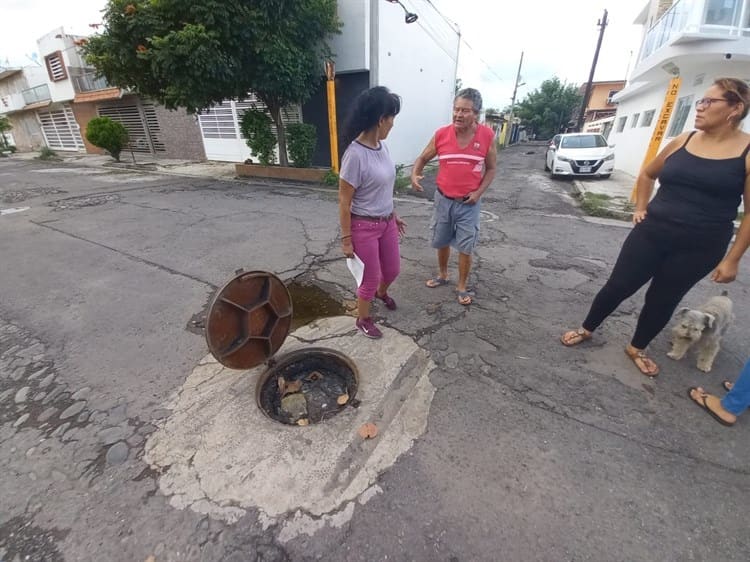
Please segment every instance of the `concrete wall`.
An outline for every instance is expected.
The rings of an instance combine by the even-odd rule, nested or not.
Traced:
[[[87,153],[94,154],[106,154],[105,150],[95,146],[88,142],[86,138],[86,129],[90,120],[98,116],[95,102],[87,102],[83,103],[76,103],[70,104],[76,120],[79,125],[81,134],[85,147]]]
[[[44,139],[36,115],[33,111],[26,111],[11,114],[7,116],[13,128],[10,132],[12,134],[15,145],[19,152],[25,152],[36,151],[45,145]]]
[[[166,153],[159,153],[161,157],[204,161],[206,156],[201,133],[196,116],[190,115],[184,110],[169,110],[162,106],[156,104],[156,112],[166,149]]]
[[[419,23],[408,24],[404,23],[404,12],[398,4],[380,2],[377,8],[379,37],[377,43],[377,65],[376,74],[370,77],[380,85],[387,86],[402,97],[402,110],[387,141],[392,155],[397,164],[411,164],[421,152],[437,128],[450,122],[455,85],[458,35],[431,7],[426,0],[414,0],[408,4],[419,16]]]
[[[356,72],[370,70],[370,27],[371,0],[338,0],[338,17],[344,24],[340,34],[333,36],[329,43],[333,52],[337,73]]]
[[[49,86],[51,98],[53,102],[73,100],[75,94],[69,68],[72,66],[80,67],[82,64],[73,43],[73,39],[65,35],[64,29],[60,27],[49,32],[37,40],[38,48],[41,62],[46,74],[45,57],[57,51],[61,52],[68,76],[66,79],[55,82],[52,81],[51,77],[47,76],[47,81]]]

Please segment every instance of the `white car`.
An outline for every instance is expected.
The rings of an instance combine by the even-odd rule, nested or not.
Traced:
[[[607,178],[613,173],[615,162],[614,147],[609,145],[603,135],[592,133],[569,133],[557,135],[549,143],[545,158],[545,171],[549,171],[552,177],[561,176],[596,176]]]

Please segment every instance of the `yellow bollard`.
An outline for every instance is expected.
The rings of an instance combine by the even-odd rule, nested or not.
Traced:
[[[337,175],[339,172],[338,138],[337,133],[336,103],[335,92],[335,66],[333,61],[326,61],[325,66],[327,82],[328,117],[329,125],[330,146],[331,158],[331,168]]]

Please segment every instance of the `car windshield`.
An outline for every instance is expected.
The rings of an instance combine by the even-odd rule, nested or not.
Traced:
[[[580,148],[599,148],[607,146],[607,141],[600,135],[595,135],[579,135],[567,137],[563,137],[562,141],[561,148],[569,148],[573,149]]]

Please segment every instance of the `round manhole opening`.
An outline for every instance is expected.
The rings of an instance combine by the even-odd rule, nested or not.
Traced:
[[[355,399],[358,386],[358,374],[355,364],[344,355],[334,350],[319,348],[308,348],[291,352],[280,358],[277,363],[265,371],[258,383],[256,394],[258,405],[265,414],[272,419],[285,424],[303,426],[322,422],[339,413],[349,406],[356,406],[359,402]]]

